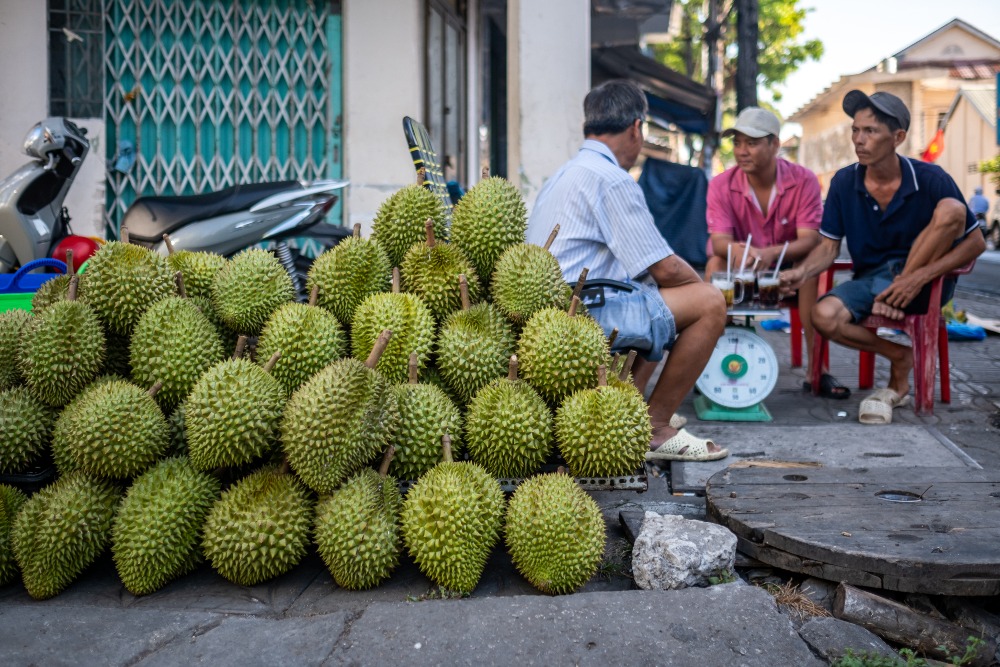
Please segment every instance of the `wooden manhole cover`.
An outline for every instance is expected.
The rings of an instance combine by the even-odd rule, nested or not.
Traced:
[[[829,580],[897,591],[955,595],[1000,595],[1000,471],[963,468],[750,468],[727,469],[710,477],[705,491],[708,517],[736,533],[742,553],[774,566]]]

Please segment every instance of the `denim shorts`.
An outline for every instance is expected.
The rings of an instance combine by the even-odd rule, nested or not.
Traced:
[[[658,361],[664,357],[663,350],[671,348],[676,337],[676,324],[673,316],[661,297],[657,288],[646,283],[628,282],[633,288],[632,292],[604,287],[605,302],[603,306],[590,309],[590,313],[608,335],[616,327],[619,332],[612,347],[612,353],[635,348],[648,361]]]
[[[820,299],[835,296],[842,302],[851,314],[853,322],[858,322],[871,314],[876,296],[889,287],[895,276],[900,274],[905,264],[905,260],[894,260],[856,276],[851,280],[836,286]],[[933,282],[926,285],[904,310],[905,314],[922,314],[927,312]],[[955,289],[955,279],[944,279],[941,300],[942,305],[951,300]]]

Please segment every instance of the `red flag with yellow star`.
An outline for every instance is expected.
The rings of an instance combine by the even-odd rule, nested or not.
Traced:
[[[944,147],[944,130],[939,128],[928,146],[922,154],[921,159],[926,162],[934,162],[940,155],[943,151]]]

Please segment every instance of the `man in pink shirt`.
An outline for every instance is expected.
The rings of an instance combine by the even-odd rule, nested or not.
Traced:
[[[783,260],[784,266],[790,266],[806,257],[819,242],[819,229],[822,217],[822,204],[819,184],[814,172],[778,157],[780,146],[780,120],[772,113],[759,107],[747,107],[739,114],[733,127],[724,132],[723,136],[732,136],[736,165],[709,181],[706,213],[709,236],[705,279],[710,280],[712,272],[725,270],[730,245],[734,272],[742,258],[748,237],[751,243],[748,253],[747,267],[755,262],[758,270],[775,267],[785,243],[789,244]],[[808,357],[812,356],[813,333],[812,310],[817,298],[818,278],[812,278],[799,289],[799,309],[805,335]],[[841,399],[849,397],[850,391],[824,371],[820,395]]]

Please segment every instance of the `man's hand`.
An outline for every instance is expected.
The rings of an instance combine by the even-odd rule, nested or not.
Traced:
[[[780,278],[780,289],[782,297],[791,295],[798,291],[806,280],[806,276],[803,269],[797,267],[783,271],[779,274]]]
[[[877,296],[873,305],[873,314],[888,317],[892,319],[901,319],[904,315],[903,309],[910,304],[927,282],[913,272],[913,274],[896,276],[891,284]]]

